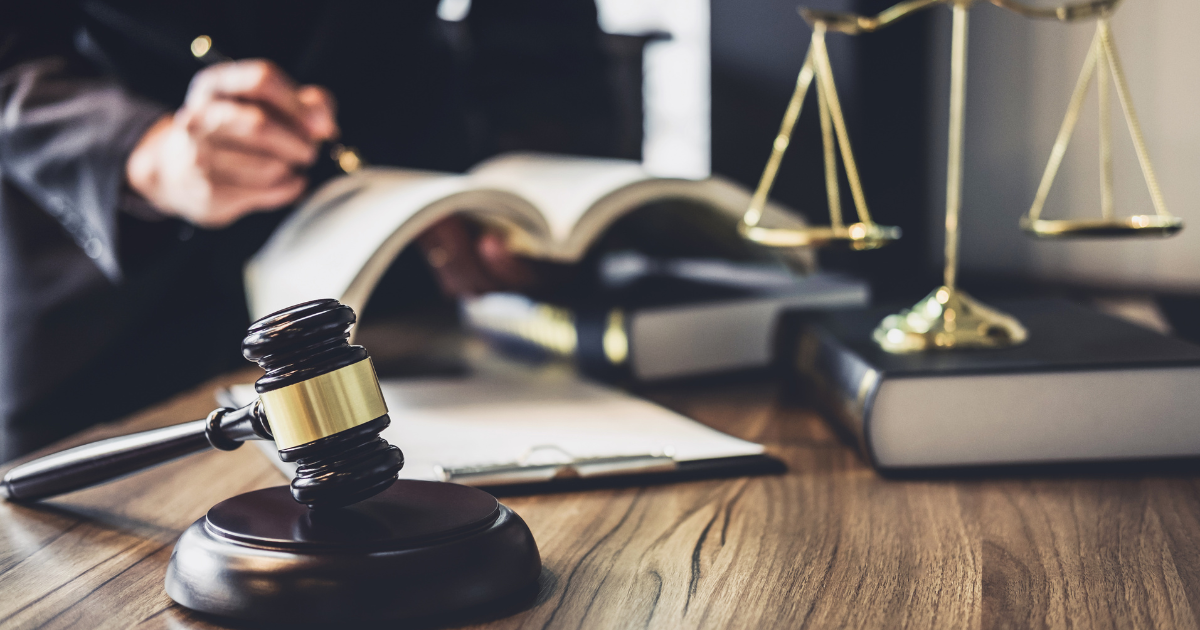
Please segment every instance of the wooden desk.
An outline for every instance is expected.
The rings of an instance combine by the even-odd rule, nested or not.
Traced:
[[[733,627],[1026,628],[1195,627],[1200,605],[1200,486],[1195,475],[903,482],[881,479],[835,438],[815,413],[778,404],[771,385],[734,385],[657,388],[650,396],[731,434],[763,442],[791,468],[786,475],[503,499],[530,524],[546,564],[539,595],[530,608],[486,625],[524,628]],[[208,452],[112,484],[62,497],[33,508],[0,503],[0,627],[214,627],[215,622],[171,604],[161,584],[176,536],[211,505],[234,494],[285,481],[256,449],[248,446],[232,453]],[[202,417],[213,405],[213,382],[117,425],[95,429],[75,442]]]

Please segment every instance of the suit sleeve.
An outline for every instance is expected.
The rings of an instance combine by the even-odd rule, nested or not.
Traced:
[[[69,19],[61,25],[25,21],[22,33],[0,27],[0,37],[9,49],[0,59],[0,176],[52,216],[112,283],[121,280],[117,238],[117,213],[122,200],[125,162],[145,130],[168,109],[132,94],[116,80],[96,71],[72,49]],[[22,47],[24,39],[34,44]]]

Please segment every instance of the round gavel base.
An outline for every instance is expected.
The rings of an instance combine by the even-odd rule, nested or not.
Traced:
[[[345,508],[311,510],[293,500],[286,485],[250,492],[219,503],[186,530],[176,544],[166,575],[166,591],[173,600],[187,608],[224,617],[282,622],[333,622],[420,617],[478,606],[510,597],[529,587],[540,574],[541,561],[533,536],[521,518],[484,491],[456,484],[401,480],[379,495]]]

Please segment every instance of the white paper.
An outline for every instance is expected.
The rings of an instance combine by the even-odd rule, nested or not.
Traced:
[[[553,446],[575,458],[673,453],[677,462],[762,454],[763,446],[731,437],[658,405],[611,388],[564,375],[538,375],[516,372],[509,374],[482,374],[465,377],[385,380],[381,385],[393,424],[383,432],[383,437],[403,450],[406,462],[400,478],[436,480],[435,465],[451,468],[515,463],[536,448],[538,454],[555,455],[555,451],[538,447]],[[253,387],[237,385],[231,393],[243,404],[254,398]],[[263,443],[274,461],[286,470],[273,451],[273,444]]]

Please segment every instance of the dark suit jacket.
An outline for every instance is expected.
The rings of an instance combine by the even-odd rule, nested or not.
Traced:
[[[299,82],[327,85],[338,99],[343,138],[373,163],[458,171],[489,155],[506,150],[531,149],[606,155],[612,152],[613,125],[593,0],[475,0],[467,20],[455,25],[436,19],[437,0],[36,0],[0,0],[0,462],[94,422],[116,417],[240,363],[239,344],[248,321],[240,281],[241,266],[280,219],[281,213],[249,217],[227,230],[207,231],[147,214],[124,187],[124,164],[133,146],[153,120],[179,106],[199,65],[187,48],[194,36],[207,33],[221,53],[234,58],[265,57],[276,61]]]

